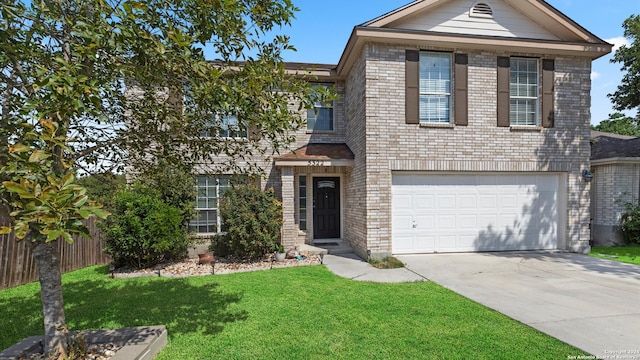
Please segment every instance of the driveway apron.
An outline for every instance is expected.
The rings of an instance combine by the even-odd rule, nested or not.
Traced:
[[[640,266],[599,259],[580,254],[552,252],[505,252],[499,253],[434,254],[426,255],[406,255],[396,256],[412,271],[453,291],[594,355],[606,358],[640,359]]]

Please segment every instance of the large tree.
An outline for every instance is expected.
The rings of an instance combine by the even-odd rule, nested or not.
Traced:
[[[259,163],[252,163],[250,154],[266,154],[289,143],[294,130],[303,124],[301,108],[312,108],[314,89],[298,77],[292,77],[284,69],[281,53],[292,48],[285,35],[272,35],[283,26],[289,25],[296,9],[289,0],[0,0],[0,178],[1,208],[10,215],[11,225],[0,228],[5,233],[13,231],[17,239],[31,244],[39,271],[44,319],[45,352],[66,356],[67,332],[64,314],[59,261],[54,245],[59,238],[72,242],[72,234],[88,236],[81,219],[108,215],[89,199],[84,188],[74,180],[78,169],[106,172],[125,164],[139,170],[162,159],[166,164],[177,163],[184,168],[221,159],[226,170],[259,171]],[[251,134],[245,141],[202,136],[223,131],[222,115],[234,115],[241,119],[239,127]],[[217,62],[206,62],[203,51],[205,47],[217,55]]]
[[[602,120],[599,124],[595,126],[591,125],[591,129],[594,130],[605,132],[631,136],[640,136],[640,125],[632,118],[625,115],[621,113],[614,113],[609,115],[609,120]]]
[[[625,73],[621,83],[618,88],[614,93],[609,95],[614,104],[614,109],[618,111],[631,110],[637,110],[636,118],[640,119],[640,60],[640,28],[640,15],[632,15],[623,22],[624,35],[631,43],[629,46],[623,45],[617,49],[611,62],[622,64],[621,70]]]

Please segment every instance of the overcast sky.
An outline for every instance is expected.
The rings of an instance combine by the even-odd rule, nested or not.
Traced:
[[[410,0],[292,0],[300,10],[290,28],[285,28],[282,32],[290,36],[292,44],[297,48],[297,52],[285,52],[285,61],[317,63],[337,64],[348,39],[354,26],[361,24],[411,2]],[[621,23],[632,14],[640,14],[640,0],[548,0],[547,2],[591,32],[602,39],[616,45],[625,43]],[[592,124],[596,124],[605,119],[613,112],[611,104],[607,97],[608,93],[614,92],[622,76],[619,64],[610,64],[611,55],[607,55],[593,62],[592,85]]]

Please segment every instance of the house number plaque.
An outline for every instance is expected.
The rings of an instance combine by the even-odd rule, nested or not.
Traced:
[[[324,161],[320,160],[309,160],[308,162],[308,166],[314,167],[315,166],[325,166],[325,165]]]

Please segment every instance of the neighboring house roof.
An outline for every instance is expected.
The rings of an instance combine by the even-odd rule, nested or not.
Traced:
[[[634,136],[624,135],[612,133],[593,130],[591,130],[591,140],[594,140],[599,137],[602,136],[620,139],[632,139],[637,138]]]
[[[597,164],[613,162],[640,162],[640,138],[636,137],[596,131],[591,131],[591,157],[592,163]]]
[[[347,74],[364,45],[369,42],[393,43],[406,46],[417,47],[430,43],[459,49],[480,50],[492,49],[501,51],[534,53],[548,55],[588,56],[594,60],[611,52],[612,45],[599,38],[544,1],[540,0],[493,0],[484,2],[496,8],[495,14],[479,19],[469,20],[469,6],[474,5],[472,1],[450,0],[418,0],[357,26],[354,28],[337,67],[338,74],[343,76]]]
[[[285,165],[294,166],[298,163],[303,166],[309,166],[309,162],[311,161],[313,166],[315,161],[324,163],[325,161],[329,162],[331,166],[353,166],[354,154],[346,144],[342,143],[331,144],[321,143],[311,143],[295,150],[289,153],[276,158],[276,165]],[[318,166],[323,164],[317,163]]]

